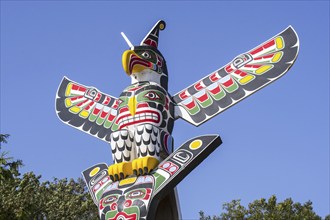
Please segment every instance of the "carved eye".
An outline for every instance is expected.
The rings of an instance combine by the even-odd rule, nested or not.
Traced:
[[[145,193],[141,190],[135,190],[131,192],[127,195],[130,199],[141,198],[143,196],[144,196]]]
[[[147,52],[146,51],[141,54],[144,58],[148,58],[147,59],[151,57],[151,55]]]
[[[145,98],[146,97],[151,100],[156,100],[160,99],[160,97],[156,92],[150,91],[152,92],[147,92],[149,93],[145,94]]]
[[[104,200],[104,204],[108,204],[112,203],[117,200],[117,196],[111,196],[109,197]]]
[[[94,88],[90,88],[92,89],[88,89],[85,93],[85,97],[92,99],[95,98],[95,97],[97,94],[98,93],[96,89]]]

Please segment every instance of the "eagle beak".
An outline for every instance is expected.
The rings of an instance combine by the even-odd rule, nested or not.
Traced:
[[[124,52],[122,56],[122,63],[124,71],[130,76],[132,74],[134,74],[143,71],[144,69],[151,68],[152,66],[152,64],[150,62],[146,61],[140,57],[132,50],[128,50]]]
[[[122,63],[124,71],[130,76],[131,74],[132,73],[128,70],[131,68],[129,68],[131,56],[133,54],[135,54],[134,51],[130,50],[127,50],[123,53],[122,58]]]
[[[133,116],[136,114],[136,100],[135,96],[131,97],[130,97],[128,102],[128,106],[130,114]]]

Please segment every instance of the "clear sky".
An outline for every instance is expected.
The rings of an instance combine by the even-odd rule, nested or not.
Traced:
[[[230,2],[206,1],[170,1],[152,2],[114,1],[1,1],[1,133],[10,133],[9,143],[5,149],[10,151],[12,156],[24,160],[23,172],[32,171],[43,176],[43,180],[68,177],[79,178],[81,171],[96,163],[103,162],[112,163],[109,145],[62,123],[55,114],[54,103],[57,88],[64,75],[81,84],[92,86],[115,97],[131,82],[121,67],[121,55],[128,47],[119,32],[124,31],[133,44],[138,44],[158,19],[164,19],[168,27],[160,33],[159,48],[166,59],[169,71],[169,93],[174,94],[231,61],[236,56],[251,49],[280,32],[291,24],[300,37],[300,52],[296,62],[286,75],[274,83],[197,128],[181,120],[176,121],[173,133],[176,147],[194,136],[213,133],[220,134],[224,143],[178,185],[183,219],[197,219],[199,209],[209,214],[219,214],[223,203],[240,198],[244,205],[262,197],[267,198],[274,194],[281,200],[290,197],[297,202],[312,201],[316,212],[322,216],[329,214],[329,25],[329,1],[234,1]]]

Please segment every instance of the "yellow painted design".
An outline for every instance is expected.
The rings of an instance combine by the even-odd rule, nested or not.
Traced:
[[[72,102],[71,102],[70,98],[66,98],[65,101],[66,108],[67,107],[71,107],[72,106]]]
[[[100,169],[99,167],[95,167],[89,174],[90,177],[92,177],[98,173]]]
[[[132,163],[130,162],[122,162],[120,163],[114,164],[109,166],[108,169],[108,173],[110,176],[111,177],[115,178],[115,179],[115,181],[122,179],[123,179],[128,176],[133,174],[132,169]],[[118,179],[116,179],[117,178],[118,176]]]
[[[189,146],[190,149],[193,150],[199,149],[202,145],[203,142],[199,139],[192,141]]]
[[[159,27],[161,31],[162,30],[166,27],[163,26],[165,25],[161,23]]]
[[[277,37],[275,40],[277,49],[282,49],[284,47],[284,43],[282,37]]]
[[[130,112],[132,116],[134,116],[136,112],[136,100],[135,96],[131,97],[130,97],[128,101],[128,107]]]
[[[65,94],[65,96],[70,96],[72,87],[72,83],[69,83],[67,86]]]
[[[279,61],[280,60],[282,56],[282,52],[278,52],[273,56],[272,61],[273,63],[274,61],[274,63]]]
[[[70,108],[71,111],[75,113],[79,113],[81,109],[79,107],[75,106],[74,106]]]
[[[148,67],[139,64],[135,64],[130,73],[130,64],[131,56],[134,55],[138,57],[140,57],[132,50],[128,50],[124,52],[122,56],[122,65],[124,70],[129,76],[134,73],[140,72],[147,68]]]
[[[150,172],[154,169],[156,168],[159,163],[158,159],[155,158],[150,156],[146,156],[146,157],[139,158],[132,161],[132,169],[134,173],[134,171],[138,174],[146,174]],[[142,173],[140,173],[140,170],[142,170]]]
[[[265,65],[261,67],[256,70],[255,73],[260,75],[266,72],[272,68],[274,66],[270,65]]]
[[[135,54],[134,51],[130,50],[127,50],[123,53],[122,58],[122,65],[125,72],[129,75],[132,74],[129,71],[129,64],[130,58],[132,54]]]
[[[85,110],[83,110],[80,114],[82,117],[87,118],[89,114],[89,112]]]
[[[248,75],[239,80],[240,84],[245,84],[253,80],[254,78],[254,76],[250,75]]]
[[[140,72],[147,68],[148,67],[139,64],[135,64],[133,67],[132,72],[132,74]]]
[[[137,178],[138,177],[130,177],[125,179],[124,179],[119,182],[119,186],[122,186],[135,183],[135,182]]]

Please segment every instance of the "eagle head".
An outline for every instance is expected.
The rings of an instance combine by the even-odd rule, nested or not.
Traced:
[[[158,45],[158,38],[160,30],[164,30],[166,25],[164,21],[160,20],[154,26],[142,41],[140,46],[133,46],[126,37],[122,32],[122,34],[125,39],[129,45],[131,49],[124,51],[122,58],[122,64],[125,71],[132,79],[132,84],[135,83],[145,81],[155,82],[167,90],[168,78],[168,74],[165,60],[161,52],[157,49]]]

